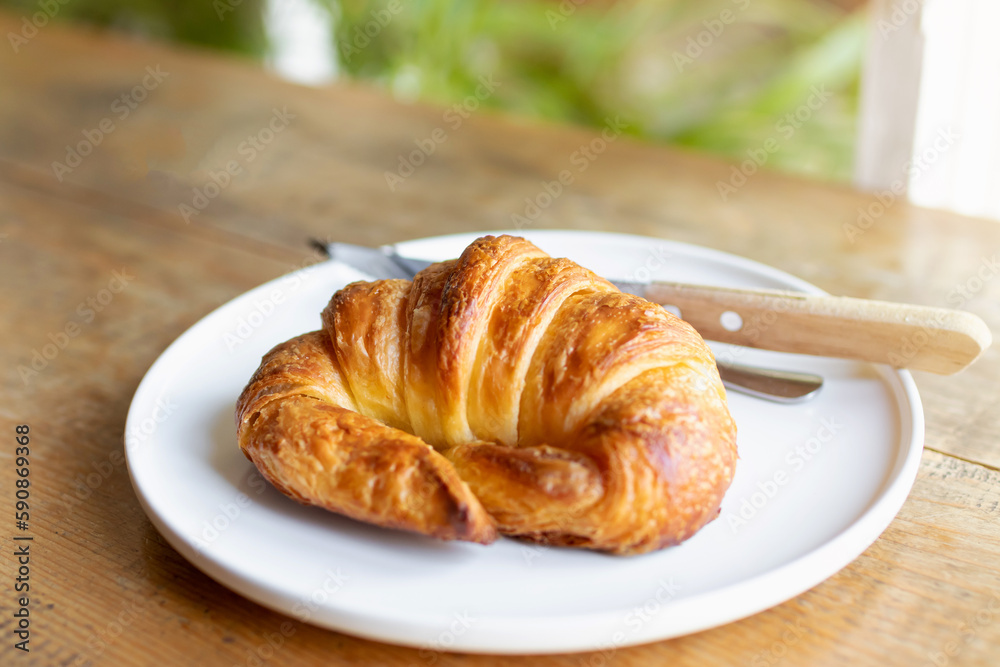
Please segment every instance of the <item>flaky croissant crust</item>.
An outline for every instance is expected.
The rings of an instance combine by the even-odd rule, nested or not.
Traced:
[[[270,350],[239,398],[236,417],[240,448],[268,480],[289,497],[363,521],[449,539],[489,543],[500,533],[547,544],[579,546],[622,554],[643,553],[684,541],[717,515],[721,500],[732,479],[736,458],[735,430],[712,353],[692,327],[657,305],[623,292],[570,260],[552,258],[522,238],[486,236],[473,242],[458,259],[433,264],[410,281],[391,280],[351,283],[336,293],[322,314],[323,329],[294,338]]]

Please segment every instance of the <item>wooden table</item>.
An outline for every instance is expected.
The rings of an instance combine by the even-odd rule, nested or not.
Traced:
[[[258,664],[275,632],[291,631],[268,664],[461,665],[842,665],[1000,664],[1000,356],[995,346],[972,368],[953,378],[915,374],[927,413],[926,448],[916,485],[899,515],[882,537],[848,568],[796,599],[739,622],[684,638],[602,654],[523,658],[436,654],[374,643],[290,621],[223,588],[183,560],[153,528],[136,501],[121,454],[126,410],[143,373],[172,340],[206,313],[245,290],[319,258],[305,243],[312,236],[373,245],[439,233],[504,228],[563,169],[574,169],[574,182],[529,225],[623,231],[706,245],[772,264],[839,294],[962,307],[978,314],[1000,333],[1000,279],[996,278],[1000,224],[893,203],[853,240],[844,229],[877,200],[849,189],[762,172],[722,201],[716,182],[729,179],[732,167],[716,159],[616,138],[580,172],[569,160],[597,133],[476,112],[466,119],[429,106],[400,104],[364,87],[344,84],[317,91],[283,83],[245,62],[49,24],[14,53],[6,42],[0,50],[0,256],[3,383],[0,389],[4,529],[1,663],[6,664]],[[15,424],[31,425],[31,653],[14,650],[14,460]],[[433,136],[446,137],[412,174],[390,190],[385,173]],[[21,30],[20,17],[0,14],[0,35]],[[229,164],[237,173],[224,188],[213,188]],[[184,218],[182,203],[198,211]]]

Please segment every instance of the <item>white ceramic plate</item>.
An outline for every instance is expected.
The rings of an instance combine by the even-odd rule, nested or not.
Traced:
[[[174,342],[153,365],[136,392],[127,420],[126,453],[133,486],[149,518],[174,548],[213,579],[255,601],[304,622],[378,640],[433,650],[502,653],[534,653],[605,650],[673,637],[724,624],[771,607],[808,590],[850,563],[880,535],[901,507],[915,478],[923,443],[923,418],[917,390],[909,374],[874,365],[714,345],[719,358],[766,366],[819,372],[827,384],[815,400],[796,406],[780,405],[730,393],[730,406],[738,426],[739,465],[719,518],[681,546],[628,559],[579,550],[536,547],[505,538],[490,546],[450,543],[361,524],[287,499],[265,483],[237,448],[233,414],[235,400],[266,351],[279,342],[320,326],[319,314],[336,288],[364,276],[329,261],[253,289],[211,313]],[[567,256],[609,277],[660,279],[719,285],[795,289],[819,293],[818,289],[787,274],[749,260],[685,244],[618,234],[535,231],[522,233],[552,255]],[[406,254],[431,259],[455,257],[476,235],[467,234],[413,241],[400,246]]]

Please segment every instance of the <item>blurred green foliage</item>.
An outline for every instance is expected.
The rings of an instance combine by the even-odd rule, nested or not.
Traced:
[[[717,153],[740,161],[772,140],[780,147],[768,156],[767,166],[831,180],[848,180],[852,168],[857,98],[865,31],[864,15],[848,12],[828,0],[311,0],[331,12],[342,73],[383,86],[399,98],[451,103],[472,95],[484,76],[500,83],[483,105],[534,117],[598,127],[608,115],[621,115],[634,136]],[[76,18],[158,37],[262,56],[267,49],[262,0],[68,0],[59,17]],[[37,0],[0,0],[25,11],[38,8]]]
[[[400,96],[450,102],[473,93],[480,77],[492,75],[501,85],[485,105],[552,120],[600,127],[608,115],[621,114],[636,136],[718,153],[740,161],[772,139],[780,146],[768,159],[768,166],[833,180],[848,180],[852,166],[857,96],[865,31],[865,17],[819,0],[623,0],[574,4],[573,0],[411,0],[382,28],[391,0],[342,0],[336,29],[343,70],[352,76],[378,82]],[[832,93],[818,105],[816,90]],[[799,118],[782,124],[788,113]]]
[[[0,0],[0,6],[7,6],[14,13],[30,17],[40,11],[58,20],[77,20],[103,27],[108,27],[162,40],[212,47],[256,57],[265,52],[267,43],[262,10],[267,0],[153,0]]]

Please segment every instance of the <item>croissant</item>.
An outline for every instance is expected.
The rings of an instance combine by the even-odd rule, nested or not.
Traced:
[[[681,543],[718,515],[721,499],[731,482],[737,456],[735,430],[712,353],[693,328],[658,305],[628,294],[570,260],[553,258],[522,238],[485,236],[472,243],[458,259],[433,264],[410,280],[355,282],[336,292],[322,314],[323,328],[282,343],[269,352],[238,399],[236,418],[240,449],[278,490],[298,501],[381,526],[409,530],[442,539],[491,543],[500,533],[543,544],[582,547],[620,554],[638,554]]]

